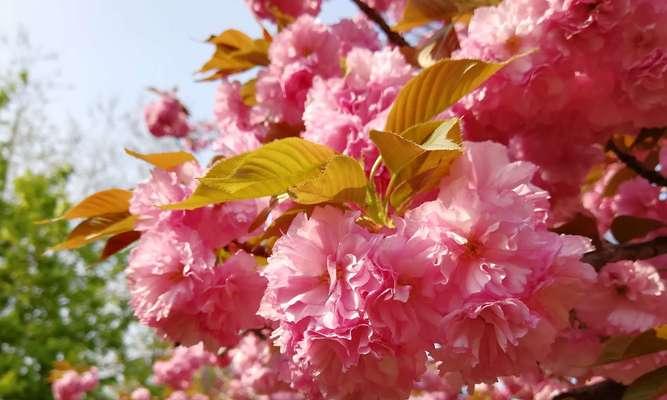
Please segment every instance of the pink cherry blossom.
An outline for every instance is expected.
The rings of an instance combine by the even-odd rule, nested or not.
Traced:
[[[98,371],[96,367],[93,367],[86,372],[80,373],[74,370],[67,370],[57,379],[52,383],[52,392],[55,400],[80,400],[84,397],[85,393],[93,390],[97,387],[99,380],[98,375]]]
[[[353,48],[362,48],[374,51],[378,51],[382,48],[382,44],[374,27],[368,19],[362,16],[358,16],[351,19],[347,18],[339,21],[331,27],[332,31],[340,39],[340,51],[342,56],[347,55]]]
[[[161,232],[150,231],[143,234],[138,245],[130,254],[127,272],[128,284],[132,297],[130,302],[136,315],[142,323],[160,329],[168,328],[175,313],[181,309],[189,309],[190,304],[195,300],[195,286],[212,274],[215,260],[213,253],[206,250],[195,231],[185,228]]]
[[[220,345],[227,346],[233,346],[239,339],[239,334],[244,330],[261,328],[265,325],[263,319],[256,315],[266,287],[266,279],[258,275],[256,262],[252,256],[244,252],[239,251],[224,262],[214,268],[213,274],[203,287],[197,291],[197,312],[196,317],[200,322],[201,337],[209,337]]]
[[[225,156],[233,156],[256,149],[260,146],[259,138],[265,134],[265,130],[262,125],[252,122],[252,116],[253,112],[252,108],[244,103],[241,97],[241,85],[238,81],[231,82],[227,80],[223,80],[220,84],[217,91],[214,113],[220,134],[218,138],[212,143],[212,149],[217,152]]]
[[[151,399],[151,395],[149,390],[145,388],[141,387],[132,391],[130,395],[130,399],[133,400],[149,400]]]
[[[601,270],[596,288],[587,296],[587,300],[576,307],[577,316],[583,320],[588,326],[604,335],[612,335],[640,333],[660,324],[667,322],[667,315],[666,311],[667,295],[664,283],[657,271],[652,265],[642,261],[631,262],[627,260],[608,264]]]
[[[289,391],[288,378],[289,379],[286,361],[280,354],[278,349],[273,347],[268,341],[260,339],[255,334],[249,334],[244,337],[234,350],[230,351],[231,361],[231,369],[238,378],[241,384],[246,390],[251,395],[271,394],[280,391]]]
[[[230,241],[242,238],[248,234],[248,229],[255,218],[265,204],[265,200],[256,200],[236,201],[214,206],[205,207],[190,211],[182,211],[162,210],[160,206],[176,203],[189,197],[197,186],[196,178],[204,172],[195,162],[188,162],[171,170],[153,169],[149,179],[139,184],[134,190],[130,203],[130,212],[139,218],[135,227],[138,231],[173,229],[185,227],[195,230],[206,247],[213,249],[227,245]]]
[[[316,79],[309,94],[303,117],[306,129],[302,136],[308,140],[327,145],[337,151],[366,160],[368,169],[378,155],[368,136],[371,129],[382,129],[389,109],[399,90],[412,75],[412,70],[398,50],[386,49],[374,52],[359,47],[349,52],[347,59],[347,73],[344,78]]]
[[[493,7],[483,7],[476,10],[468,28],[461,31],[459,36],[461,47],[455,57],[498,61],[534,49],[540,49],[520,58],[492,78],[477,92],[463,100],[454,110],[463,117],[466,137],[473,140],[491,139],[509,144],[513,157],[533,162],[540,167],[538,182],[552,193],[552,202],[557,206],[554,221],[566,219],[579,208],[576,200],[580,186],[591,167],[602,158],[603,145],[612,133],[619,131],[631,133],[642,127],[666,125],[664,109],[667,70],[662,50],[667,42],[667,31],[653,24],[666,15],[667,10],[653,0],[628,1],[610,0],[594,3],[578,1],[510,0]]]
[[[309,16],[302,16],[278,35],[274,39],[269,50],[269,55],[271,62],[268,68],[260,72],[256,86],[258,106],[260,111],[265,113],[267,119],[271,122],[284,122],[291,125],[300,125],[306,96],[316,75],[325,78],[340,75],[339,50],[339,39],[328,26]]]
[[[291,361],[292,379],[299,389],[319,391],[325,395],[346,398],[398,398],[406,396],[412,383],[421,372],[425,359],[424,350],[410,348],[411,344],[400,347],[393,346],[390,338],[384,338],[374,331],[365,312],[366,295],[381,288],[382,277],[370,257],[378,238],[354,223],[357,216],[329,207],[315,209],[309,219],[302,213],[294,220],[287,233],[277,241],[264,273],[269,282],[260,313],[267,318],[279,322],[279,327],[273,334],[282,351]]]
[[[151,171],[151,176],[143,182],[138,184],[133,193],[130,203],[130,212],[138,217],[135,229],[142,231],[152,229],[162,222],[173,223],[182,218],[184,212],[175,212],[161,209],[160,206],[176,203],[188,197],[194,190],[197,184],[195,178],[201,175],[202,171],[196,162],[192,161],[183,164],[171,170],[166,170],[155,168]]]
[[[569,312],[586,291],[596,276],[591,267],[579,261],[584,252],[591,250],[588,239],[560,235],[547,231],[545,221],[548,215],[547,193],[530,183],[536,167],[526,162],[511,162],[506,148],[499,144],[465,142],[464,154],[452,164],[449,177],[443,180],[437,199],[420,205],[406,214],[408,231],[425,230],[430,239],[445,249],[439,267],[444,277],[439,304],[444,317],[439,328],[441,348],[438,352],[444,371],[462,372],[466,380],[474,382],[494,380],[497,376],[521,373],[536,365],[536,361],[545,357],[559,330],[567,328]]]
[[[180,346],[175,349],[168,360],[156,362],[153,367],[153,372],[157,383],[167,385],[174,389],[185,389],[189,387],[192,381],[194,374],[203,366],[215,363],[215,356],[205,350],[201,343],[190,347],[186,347]]]
[[[247,5],[256,16],[261,19],[272,20],[276,20],[280,14],[295,18],[304,14],[315,15],[319,13],[321,5],[321,0],[305,0],[301,1],[285,0],[246,0]]]
[[[160,92],[158,99],[147,106],[144,111],[144,115],[146,124],[150,133],[157,137],[170,136],[181,138],[185,136],[190,132],[191,128],[188,121],[188,113],[186,109],[176,97],[174,93],[166,92]]]

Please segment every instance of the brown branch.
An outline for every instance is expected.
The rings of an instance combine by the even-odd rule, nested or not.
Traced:
[[[629,168],[640,176],[649,181],[650,183],[664,187],[667,187],[667,179],[660,173],[654,170],[645,169],[641,162],[631,155],[622,151],[612,140],[609,140],[606,147],[613,152],[620,161],[621,161]]]
[[[410,44],[398,33],[392,30],[391,28],[381,15],[374,9],[361,0],[352,0],[362,12],[380,28],[385,34],[390,42],[397,46],[402,47],[406,47],[411,48]]]
[[[663,236],[646,242],[633,244],[617,245],[613,245],[606,243],[602,244],[599,248],[594,251],[584,254],[582,261],[590,264],[598,270],[608,263],[623,260],[640,260],[649,259],[667,253],[667,236]]]
[[[626,389],[625,385],[616,382],[612,380],[605,380],[605,381],[594,384],[576,388],[556,396],[551,400],[598,400],[602,399],[609,400],[621,400]]]

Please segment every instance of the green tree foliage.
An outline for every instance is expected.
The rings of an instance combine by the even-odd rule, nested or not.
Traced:
[[[35,225],[35,221],[51,218],[66,209],[64,187],[70,170],[63,168],[47,176],[28,174],[16,179],[10,199],[0,201],[0,314],[0,343],[2,354],[0,358],[0,399],[51,399],[48,377],[54,360],[66,360],[76,366],[95,362],[96,358],[110,352],[119,353],[123,347],[123,333],[131,320],[120,298],[108,290],[108,283],[117,273],[118,265],[106,264],[88,270],[83,266],[93,264],[96,257],[95,249],[85,248],[75,253],[55,254],[47,250],[68,232],[67,222]]]
[[[107,371],[107,383],[114,380],[116,374],[124,373],[133,379],[143,381],[148,374],[150,365],[143,359],[128,360],[124,337],[132,319],[124,298],[120,273],[124,261],[121,257],[95,265],[101,247],[87,247],[74,252],[57,253],[48,250],[63,238],[71,227],[67,221],[48,224],[36,224],[36,222],[58,216],[69,207],[65,188],[72,169],[67,167],[54,168],[47,174],[24,173],[15,179],[7,172],[14,167],[10,161],[18,145],[16,129],[19,116],[13,110],[15,97],[30,84],[27,71],[0,78],[0,214],[0,400],[29,400],[52,399],[48,377],[55,361],[66,361],[74,367],[83,367],[100,363],[106,356],[126,366],[126,371]],[[88,398],[104,398],[99,391]]]

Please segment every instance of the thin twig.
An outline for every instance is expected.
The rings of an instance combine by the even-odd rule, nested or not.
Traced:
[[[641,260],[653,258],[667,253],[667,236],[662,236],[647,242],[632,244],[618,245],[604,244],[594,251],[584,254],[581,260],[595,267],[598,270],[608,263],[623,260]]]
[[[384,32],[390,42],[397,46],[402,47],[411,47],[409,43],[398,33],[392,30],[391,28],[381,15],[375,10],[371,7],[367,5],[364,1],[358,0],[352,0],[363,13],[371,20]]]
[[[631,155],[622,151],[612,140],[609,140],[606,147],[613,152],[620,161],[621,161],[629,168],[640,176],[652,183],[663,187],[667,187],[667,179],[660,173],[654,170],[646,169],[641,163],[641,162]]]

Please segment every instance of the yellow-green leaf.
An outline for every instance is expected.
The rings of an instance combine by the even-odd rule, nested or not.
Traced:
[[[447,59],[439,62],[430,67],[423,70],[408,82],[399,93],[391,109],[387,119],[385,130],[392,132],[401,132],[414,125],[428,121],[455,103],[464,96],[477,88],[507,63],[487,63],[477,60],[451,60]]]
[[[256,85],[257,79],[255,78],[248,81],[241,86],[240,93],[241,98],[244,104],[251,107],[257,104],[256,95]]]
[[[85,238],[107,228],[115,223],[124,219],[129,216],[129,212],[122,212],[120,213],[106,214],[104,215],[91,217],[86,219],[77,225],[69,234],[65,241],[53,247],[52,250],[61,250],[78,248],[88,243]]]
[[[217,47],[212,57],[201,67],[199,72],[205,72],[214,71],[212,74],[203,80],[217,79],[228,75],[245,71],[256,66],[264,66],[269,64],[268,53],[269,41],[264,38],[260,39],[253,39],[238,30],[231,29],[223,32],[219,35],[210,37],[207,41]]]
[[[370,137],[377,146],[385,163],[392,173],[387,195],[392,206],[400,213],[412,198],[437,186],[442,178],[447,174],[451,162],[462,153],[461,134],[457,118],[444,121],[432,121],[416,125],[399,135],[391,132],[372,131]]]
[[[403,32],[428,23],[432,21],[447,21],[453,17],[462,14],[468,13],[481,6],[486,6],[499,4],[501,0],[408,0],[405,7],[401,20],[393,29],[399,32]]]
[[[297,202],[303,204],[316,204],[326,202],[355,202],[362,205],[364,204],[365,196],[368,182],[363,169],[358,161],[349,157],[339,155],[327,162],[320,175],[289,188],[289,195]]]
[[[200,184],[191,197],[182,202],[164,207],[166,209],[190,209],[233,200],[239,200],[278,195],[287,192],[290,187],[311,179],[318,177],[328,161],[334,158],[335,154],[330,148],[295,137],[291,137],[269,143],[251,152],[227,159],[218,160],[200,180]]]
[[[115,235],[133,230],[136,222],[136,216],[132,216],[128,213],[119,213],[117,214],[111,214],[103,216],[96,216],[85,220],[75,227],[66,240],[50,249],[56,251],[78,248],[98,240]]]
[[[126,153],[131,156],[144,161],[160,169],[169,170],[190,161],[195,161],[196,159],[191,153],[183,151],[159,153],[142,154],[125,148]]]
[[[667,340],[664,336],[664,330],[660,331],[661,327],[657,329],[652,329],[635,336],[626,335],[622,336],[616,336],[609,339],[604,343],[602,351],[596,363],[599,365],[621,361],[632,358],[667,350]]]
[[[667,393],[667,366],[665,366],[643,375],[633,382],[625,391],[622,398],[624,400],[655,400]]]
[[[611,225],[611,231],[614,237],[618,242],[623,243],[627,242],[633,239],[642,238],[652,231],[665,226],[663,222],[651,219],[624,215],[614,218]]]
[[[130,191],[121,189],[108,189],[96,193],[86,198],[76,205],[71,208],[60,217],[54,220],[65,219],[87,218],[109,214],[126,212],[129,208],[129,204],[132,194]]]

